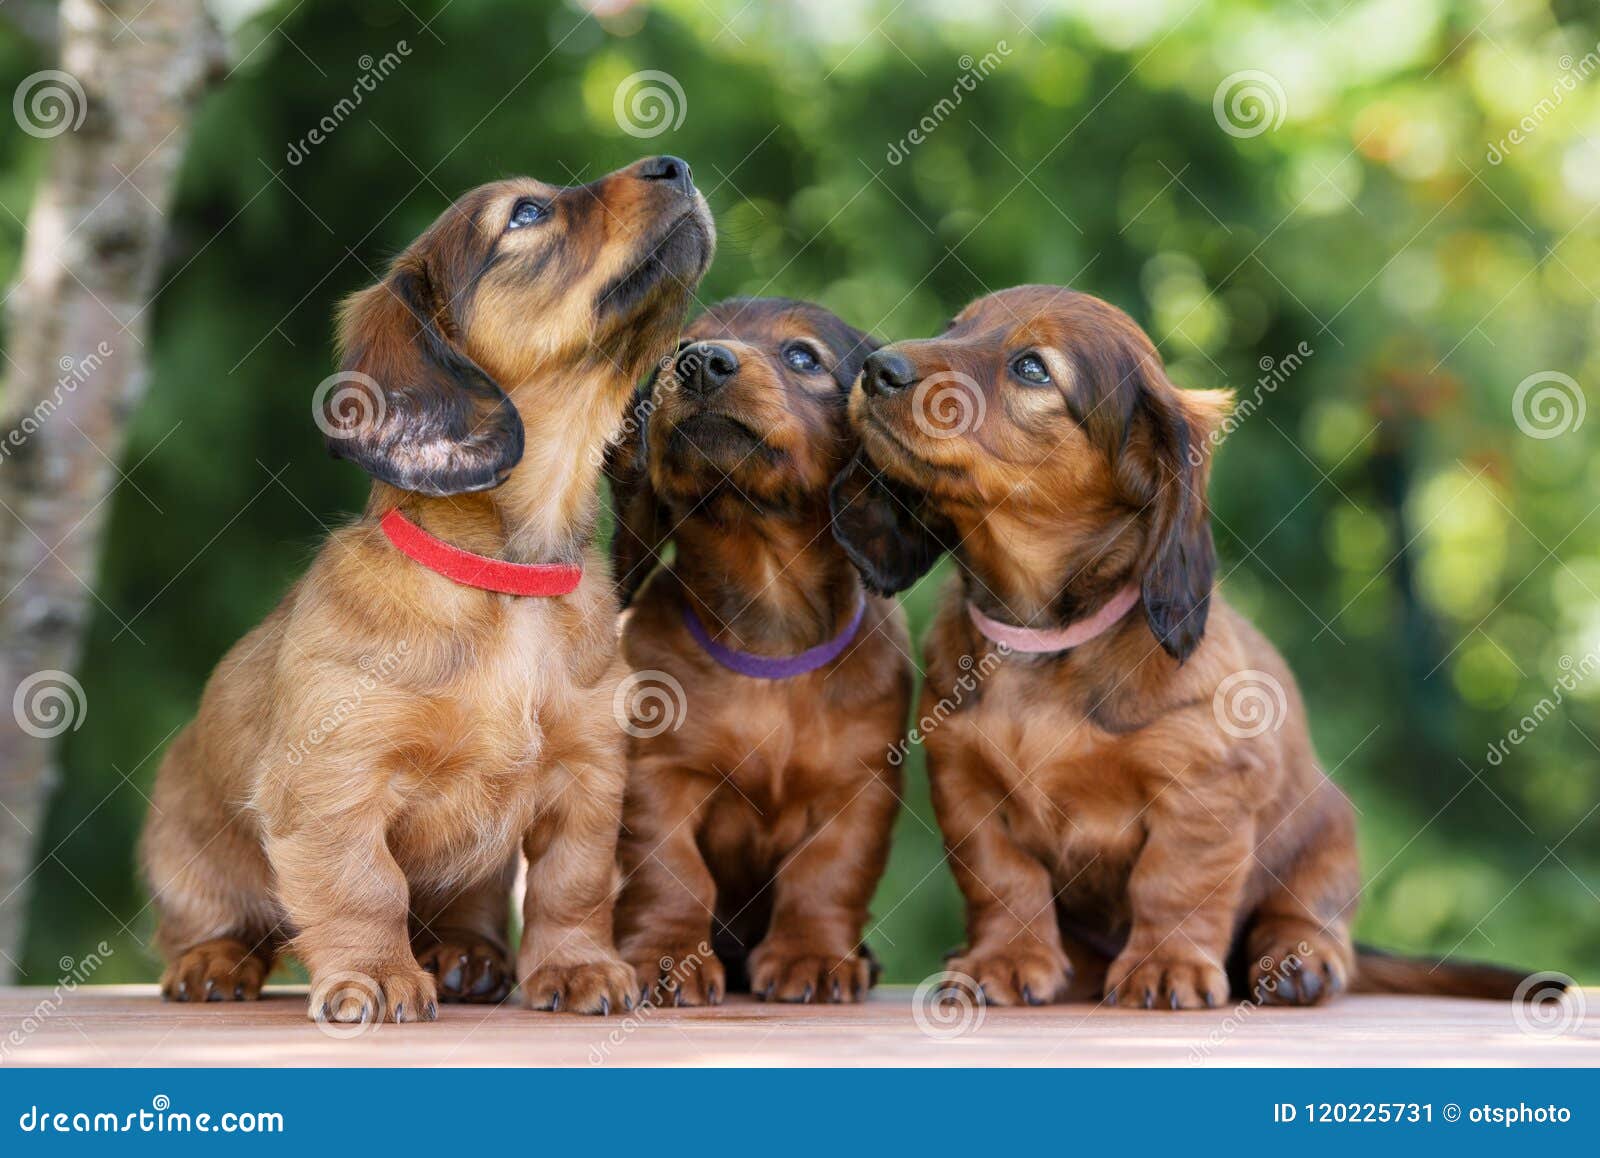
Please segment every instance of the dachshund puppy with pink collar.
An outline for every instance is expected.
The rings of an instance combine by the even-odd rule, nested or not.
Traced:
[[[1354,810],[1314,754],[1306,710],[1288,665],[1265,637],[1214,590],[1215,559],[1207,494],[1211,449],[1231,402],[1226,392],[1178,389],[1146,334],[1122,310],[1082,292],[1036,284],[993,293],[968,305],[939,337],[889,345],[868,357],[851,407],[863,450],[835,483],[835,531],[875,591],[904,590],[948,550],[957,568],[925,642],[924,712],[942,720],[926,741],[932,800],[966,909],[967,946],[948,962],[947,982],[994,1004],[1040,1004],[1072,996],[1161,1010],[1213,1007],[1241,994],[1280,1004],[1318,1004],[1345,989],[1506,999],[1530,993],[1524,970],[1398,957],[1355,946],[1349,930],[1360,888]],[[976,696],[956,691],[974,665],[986,674]],[[1264,723],[1244,710],[1253,695],[1268,704]],[[969,420],[942,427],[940,410]]]

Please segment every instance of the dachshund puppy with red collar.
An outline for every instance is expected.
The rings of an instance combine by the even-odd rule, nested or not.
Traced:
[[[501,1001],[518,981],[531,1007],[600,1014],[633,1002],[633,974],[614,951],[611,919],[625,763],[610,705],[626,671],[616,644],[613,581],[593,546],[602,448],[622,424],[636,381],[673,346],[690,293],[710,261],[714,235],[709,213],[682,159],[656,156],[576,188],[516,177],[467,192],[395,261],[383,281],[349,299],[340,320],[341,369],[321,420],[331,448],[374,480],[364,514],[331,534],[308,571],[270,615],[227,654],[207,684],[197,716],[171,744],[157,775],[141,853],[159,919],[164,995],[178,1001],[254,1000],[279,953],[292,949],[310,972],[312,1018],[342,1022],[434,1020],[438,1001]],[[506,942],[510,888],[520,853],[528,862],[522,945],[514,964]]]
[[[855,449],[845,410],[851,386],[874,342],[819,306],[777,298],[720,302],[691,325],[676,357],[638,401],[632,439],[617,447],[609,463],[619,523],[612,551],[626,604],[623,650],[634,671],[628,782],[619,860],[625,878],[616,918],[619,951],[635,968],[640,988],[683,1005],[717,1004],[731,988],[786,1002],[859,1002],[872,982],[872,962],[861,942],[870,899],[885,866],[900,788],[891,753],[903,730],[913,684],[906,627],[894,602],[865,594],[854,567],[829,532],[828,486]],[[669,540],[676,552],[670,564],[654,569]]]
[[[1148,338],[1125,313],[1085,293],[1029,285],[975,300],[939,338],[889,345],[869,356],[850,406],[864,449],[834,487],[835,531],[876,591],[903,590],[949,549],[958,570],[926,639],[922,716],[941,721],[925,738],[934,807],[966,909],[968,945],[949,962],[950,980],[996,1004],[1044,1004],[1070,993],[1148,1009],[1215,1006],[1240,989],[1276,1003],[1318,1003],[1345,989],[1509,998],[1525,979],[1521,972],[1463,963],[1420,961],[1355,950],[1348,930],[1360,888],[1352,805],[1319,767],[1295,678],[1272,645],[1212,589],[1215,559],[1206,498],[1211,446],[1231,400],[1225,392],[1176,389]],[[982,671],[975,695],[956,689]]]

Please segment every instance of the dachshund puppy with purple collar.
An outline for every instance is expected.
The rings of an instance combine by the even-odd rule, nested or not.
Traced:
[[[859,1002],[872,983],[874,968],[862,942],[869,902],[885,866],[900,787],[891,753],[903,732],[913,684],[905,618],[892,601],[869,595],[830,530],[829,484],[856,451],[846,412],[851,386],[876,342],[816,305],[780,299],[737,299],[719,303],[693,323],[674,358],[637,398],[631,437],[615,448],[608,463],[619,521],[612,553],[624,605],[623,650],[635,672],[628,690],[629,774],[619,855],[624,882],[615,919],[620,953],[635,968],[642,993],[683,1005],[717,1004],[731,988],[786,1002]],[[656,567],[669,541],[676,551],[670,564]]]

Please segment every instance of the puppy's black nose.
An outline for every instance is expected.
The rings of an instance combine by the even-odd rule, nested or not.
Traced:
[[[918,380],[915,368],[907,357],[890,349],[882,349],[874,352],[865,359],[862,372],[863,390],[872,397],[891,395],[912,385]]]
[[[680,158],[672,155],[661,155],[644,160],[640,163],[639,172],[641,179],[652,181],[663,181],[673,184],[686,195],[693,195],[694,187],[691,168],[687,162]]]
[[[740,364],[733,352],[722,346],[706,343],[699,343],[689,347],[679,354],[675,367],[675,373],[680,383],[691,392],[704,397],[716,393],[730,381],[739,370]]]

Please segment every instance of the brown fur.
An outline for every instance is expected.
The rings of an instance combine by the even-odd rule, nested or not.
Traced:
[[[506,942],[509,888],[520,848],[529,862],[523,938],[514,973],[530,1006],[600,1012],[628,1001],[633,977],[611,947],[614,848],[625,772],[610,700],[625,669],[615,643],[615,603],[605,560],[591,547],[601,447],[622,419],[632,384],[670,345],[689,294],[711,257],[711,220],[682,163],[652,158],[577,189],[514,178],[469,192],[395,262],[387,278],[345,304],[339,339],[350,390],[329,397],[329,446],[377,478],[363,517],[333,534],[280,606],[228,653],[207,685],[197,718],[174,741],[158,774],[141,854],[158,913],[164,994],[182,1000],[253,999],[280,950],[296,952],[312,976],[311,1016],[343,1021],[432,1019],[436,1000],[501,1000],[514,980]],[[458,585],[398,553],[377,524],[394,507],[447,543],[514,562],[584,562],[585,579],[567,598],[519,598]],[[513,207],[526,199],[548,208],[545,221],[510,230]]]
[[[1266,1002],[1317,1003],[1360,979],[1370,960],[1375,987],[1505,997],[1523,976],[1513,971],[1357,957],[1348,930],[1360,887],[1352,807],[1317,764],[1296,682],[1274,647],[1212,590],[1214,559],[1205,498],[1211,438],[1231,401],[1225,393],[1175,389],[1148,339],[1124,313],[1088,295],[1037,285],[1005,291],[973,302],[940,338],[895,344],[869,358],[851,407],[866,452],[836,484],[837,532],[881,591],[912,583],[944,548],[953,550],[959,570],[928,635],[921,715],[940,721],[925,738],[935,808],[967,911],[968,944],[948,968],[997,1004],[1034,1003],[1102,993],[1109,1002],[1185,1009],[1218,1003],[1242,986]],[[967,602],[1004,623],[1052,629],[1090,616],[1130,582],[1139,586],[1139,605],[1098,638],[1054,655],[1000,654],[969,620]],[[1215,696],[1226,677],[1241,672],[1266,691],[1273,722],[1258,733]],[[931,437],[916,412],[938,406],[920,383],[945,383],[947,418],[961,406],[983,419],[963,432]],[[1029,352],[1043,360],[1051,381],[1030,385],[1017,364]]]
[[[858,1001],[872,983],[871,962],[861,944],[869,900],[884,869],[900,784],[890,753],[903,730],[912,685],[905,620],[892,601],[872,597],[854,643],[841,657],[814,672],[774,681],[741,675],[712,660],[682,625],[685,601],[719,642],[741,650],[784,657],[837,637],[859,604],[861,581],[828,530],[828,485],[854,448],[845,410],[849,387],[872,343],[817,306],[778,300],[724,302],[694,322],[674,366],[639,400],[636,445],[621,447],[612,464],[621,519],[614,551],[627,596],[638,588],[670,538],[676,558],[643,586],[626,618],[623,643],[629,663],[658,688],[682,687],[686,704],[675,726],[639,729],[630,744],[630,771],[620,856],[625,883],[617,912],[618,946],[646,992],[660,987],[681,1005],[716,1004],[731,986],[781,1001]],[[729,379],[702,395],[691,384],[712,358],[739,363]],[[809,350],[820,366],[799,370],[783,360],[794,342]]]

